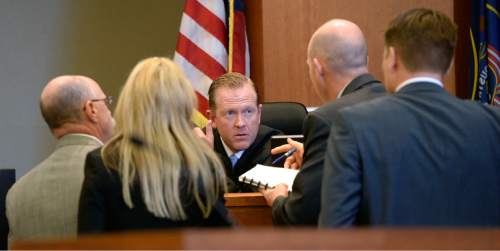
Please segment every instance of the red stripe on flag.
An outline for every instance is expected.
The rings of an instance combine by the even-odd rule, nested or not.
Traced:
[[[246,67],[245,53],[247,48],[246,49],[245,17],[243,12],[239,11],[235,11],[234,15],[233,46],[233,72],[238,72],[245,75]]]
[[[188,61],[202,72],[211,79],[215,79],[226,72],[225,68],[217,62],[217,61],[182,34],[179,34],[179,38],[176,51],[184,57]]]
[[[196,92],[196,93],[198,101],[198,111],[206,117],[208,117],[208,114],[206,114],[206,110],[207,111],[209,107],[208,100],[202,95],[197,91]]]
[[[500,65],[500,62],[497,57],[496,57],[492,55],[489,55],[492,53],[488,52],[488,60],[493,62],[497,65]],[[490,50],[499,57],[500,57],[500,55],[498,51],[491,45],[488,45],[488,50]]]
[[[184,12],[188,15],[194,20],[201,26],[215,37],[227,48],[227,40],[226,36],[225,25],[223,21],[221,20],[209,10],[202,5],[196,1],[191,0],[187,0],[185,6]]]
[[[492,44],[488,44],[488,49],[489,49],[495,52],[495,54],[500,55],[498,50],[496,50],[496,49]]]

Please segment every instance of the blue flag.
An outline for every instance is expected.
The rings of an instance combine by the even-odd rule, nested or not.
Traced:
[[[483,103],[500,106],[500,43],[499,39],[500,27],[500,21],[498,0],[477,0],[472,2],[472,15],[470,33],[471,46],[472,50],[471,61],[471,69],[472,99]]]

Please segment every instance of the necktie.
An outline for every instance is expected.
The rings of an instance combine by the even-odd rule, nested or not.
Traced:
[[[233,168],[238,160],[238,157],[235,155],[237,154],[233,154],[229,157],[232,165]]]

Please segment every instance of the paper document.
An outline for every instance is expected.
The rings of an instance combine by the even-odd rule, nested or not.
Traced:
[[[281,168],[263,165],[258,164],[256,166],[240,176],[238,181],[262,188],[272,188],[281,183],[288,185],[288,190],[291,191],[293,182],[298,172],[298,170],[289,169],[285,168]]]

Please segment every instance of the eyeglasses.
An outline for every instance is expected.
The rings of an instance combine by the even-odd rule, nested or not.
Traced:
[[[113,97],[111,96],[106,96],[105,98],[97,99],[92,99],[88,101],[93,102],[95,102],[104,101],[107,107],[110,108],[111,108],[111,106],[113,102]],[[85,106],[84,109],[85,111]]]

